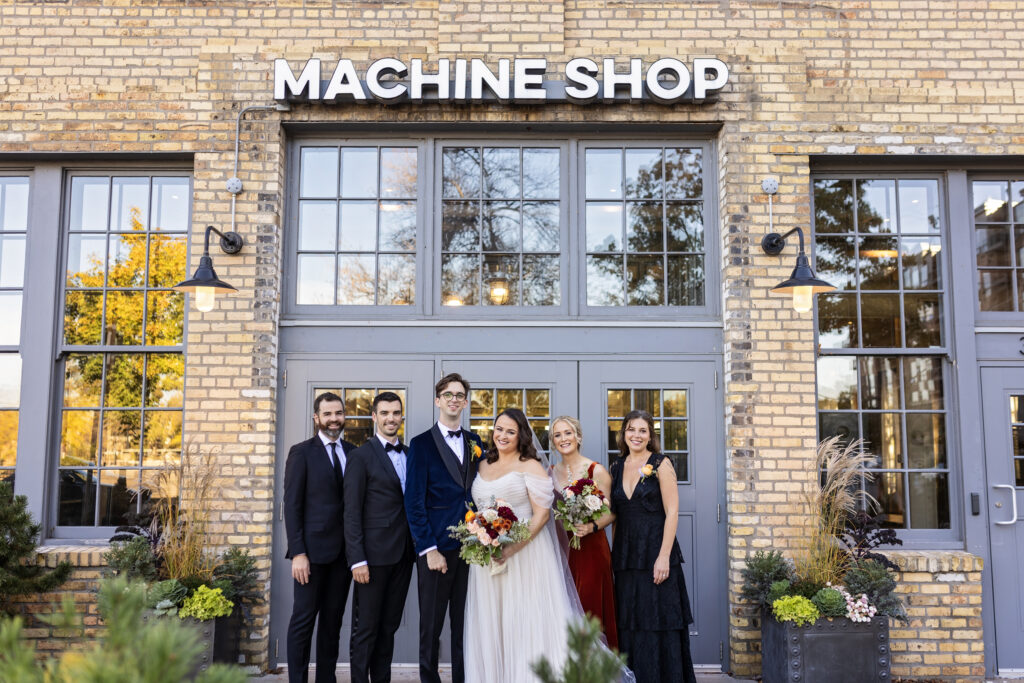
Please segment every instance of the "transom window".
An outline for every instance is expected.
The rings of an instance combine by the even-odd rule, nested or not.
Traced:
[[[125,522],[144,500],[133,493],[153,470],[181,460],[182,442],[184,300],[170,288],[186,277],[187,237],[191,211],[191,188],[188,176],[78,176],[71,177],[64,297],[63,344],[63,382],[58,472],[57,524],[63,526],[114,526]]]
[[[972,181],[974,231],[977,278],[978,306],[981,311],[1024,311],[1024,178],[1009,179]]]
[[[345,423],[343,438],[357,446],[361,445],[374,435],[375,431],[372,419],[372,401],[376,395],[388,391],[395,393],[401,398],[404,412],[406,400],[406,390],[391,388],[361,387],[328,388],[314,388],[313,399],[324,393],[330,392],[339,396],[343,399],[345,410]],[[404,420],[398,434],[403,441],[405,436],[405,425]]]
[[[655,421],[655,432],[661,441],[662,452],[672,460],[679,483],[689,483],[688,410],[688,391],[684,389],[624,389],[607,389],[608,463],[620,457],[617,440],[623,417],[633,410],[644,410],[651,414]]]
[[[516,408],[523,410],[534,433],[545,451],[549,450],[549,437],[551,394],[549,389],[474,387],[470,394],[470,429],[480,437],[485,447],[489,446],[495,417],[507,408]]]
[[[13,484],[17,450],[22,366],[19,351],[21,327],[30,180],[26,177],[9,176],[0,178],[0,319],[4,320],[0,328],[0,478]]]
[[[866,450],[878,456],[869,492],[878,500],[885,525],[905,529],[950,529],[950,456],[947,438],[948,420],[943,362],[946,354],[944,303],[946,279],[943,258],[945,239],[938,180],[930,178],[831,177],[818,179],[813,182],[815,259],[819,277],[835,285],[838,291],[817,296],[817,328],[818,334],[817,391],[819,439],[840,435],[845,444],[862,437]]]

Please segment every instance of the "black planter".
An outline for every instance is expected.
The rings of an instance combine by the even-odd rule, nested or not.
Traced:
[[[788,622],[782,624],[769,615],[762,615],[762,669],[763,683],[865,683],[890,681],[889,619],[885,616],[877,616],[867,623],[857,623],[845,618],[820,618],[815,623],[800,627]]]
[[[215,620],[201,621],[190,617],[181,619],[181,623],[194,630],[198,637],[202,649],[197,659],[190,676],[187,680],[194,680],[201,672],[206,670],[214,660],[214,647],[216,636],[216,629]],[[170,619],[179,620],[178,616],[159,616],[151,610],[144,610],[142,617],[144,622],[153,619]]]
[[[240,637],[242,626],[242,617],[240,610],[236,609],[229,616],[216,618],[213,643],[212,656],[213,661],[219,663],[238,664],[240,652]]]

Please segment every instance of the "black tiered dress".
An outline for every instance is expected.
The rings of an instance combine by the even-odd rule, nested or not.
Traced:
[[[616,526],[612,552],[612,567],[614,573],[619,650],[628,656],[627,664],[636,676],[637,683],[696,682],[690,653],[688,625],[693,622],[682,567],[683,558],[677,541],[673,540],[670,558],[670,573],[668,579],[657,585],[653,582],[653,568],[661,547],[665,520],[665,513],[657,476],[650,476],[638,483],[631,498],[626,496],[623,485],[623,470],[625,458],[620,458],[609,467],[613,480],[611,498],[613,511],[616,515]],[[657,471],[665,455],[652,453],[647,462]]]

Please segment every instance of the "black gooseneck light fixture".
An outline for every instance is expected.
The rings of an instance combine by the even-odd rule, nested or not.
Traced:
[[[808,312],[812,309],[813,295],[836,290],[835,286],[817,278],[809,263],[805,248],[804,234],[800,227],[796,227],[783,234],[773,232],[764,236],[761,242],[761,247],[766,254],[773,255],[779,255],[785,246],[786,238],[796,233],[799,239],[799,250],[795,267],[790,278],[772,288],[772,292],[780,294],[791,294],[794,310],[803,313]]]
[[[235,231],[222,232],[210,224],[206,229],[204,239],[204,250],[199,265],[192,278],[179,283],[172,288],[177,291],[193,294],[197,311],[208,312],[214,308],[217,293],[229,293],[237,291],[235,287],[219,279],[214,269],[209,247],[211,233],[215,232],[220,238],[219,243],[223,252],[227,254],[236,254],[240,252],[244,244],[243,238]]]

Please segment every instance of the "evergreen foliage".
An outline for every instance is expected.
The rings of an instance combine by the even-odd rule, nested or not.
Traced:
[[[745,567],[740,573],[743,579],[742,594],[746,600],[762,608],[768,608],[774,600],[769,596],[775,583],[782,581],[790,582],[794,577],[791,563],[777,550],[766,551],[760,550],[747,559]]]
[[[873,559],[867,559],[853,563],[845,575],[844,582],[848,591],[855,597],[865,593],[871,605],[876,607],[878,614],[886,615],[906,622],[907,617],[903,603],[895,593],[896,583],[894,572],[888,567]]]
[[[129,540],[112,542],[108,551],[103,556],[111,573],[134,580],[153,581],[157,576],[156,558],[149,540],[142,536],[135,536]]]
[[[27,507],[27,496],[15,496],[10,482],[0,482],[0,609],[11,611],[11,597],[51,591],[66,581],[72,569],[70,562],[63,562],[50,570],[35,563],[35,553],[41,525],[34,523]]]
[[[601,623],[595,618],[587,616],[584,621],[570,624],[568,628],[568,657],[561,671],[546,658],[542,657],[530,666],[542,683],[613,683],[621,678],[624,665],[624,657],[600,645],[600,639],[602,632]]]
[[[791,581],[783,579],[785,580],[776,581],[772,583],[768,592],[764,603],[766,607],[770,608],[774,602],[780,598],[790,594]]]

